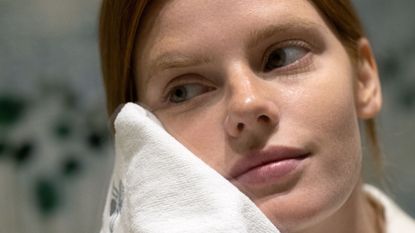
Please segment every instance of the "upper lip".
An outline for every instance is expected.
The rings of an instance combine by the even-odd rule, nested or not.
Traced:
[[[285,146],[273,146],[262,150],[256,150],[249,153],[242,159],[237,162],[230,170],[230,179],[235,179],[251,170],[264,165],[272,162],[276,162],[289,159],[299,159],[307,157],[311,153],[306,150],[300,148]]]

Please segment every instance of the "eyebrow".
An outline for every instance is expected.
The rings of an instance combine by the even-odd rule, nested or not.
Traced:
[[[149,72],[149,77],[146,82],[150,80],[156,72],[160,72],[166,70],[176,68],[181,68],[185,67],[198,66],[210,63],[213,59],[205,54],[187,54],[179,50],[177,51],[168,51],[156,56],[156,58],[150,61]],[[248,37],[247,44],[248,48],[252,48],[261,43],[262,41],[274,36],[284,34],[291,32],[312,31],[312,29],[321,28],[321,25],[300,17],[289,18],[289,22],[283,22],[269,25],[263,28],[256,28],[252,31]]]
[[[318,30],[323,28],[321,25],[304,18],[296,17],[286,22],[274,24],[269,25],[263,28],[258,28],[251,32],[248,38],[247,44],[248,48],[252,48],[259,44],[263,41],[277,35],[283,35],[289,33],[302,32],[306,32],[310,35],[314,30]]]
[[[196,66],[206,64],[212,61],[211,58],[204,55],[199,56],[195,54],[185,54],[179,51],[172,51],[164,53],[157,56],[150,64],[149,71],[151,77],[155,72],[169,69],[187,67],[192,66]]]

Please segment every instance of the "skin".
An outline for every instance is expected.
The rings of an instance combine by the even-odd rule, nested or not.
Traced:
[[[293,173],[270,185],[253,188],[242,186],[233,180],[230,181],[251,198],[272,222],[283,232],[374,232],[374,214],[369,207],[361,190],[361,170],[362,156],[358,120],[375,117],[381,107],[381,94],[376,65],[368,42],[364,38],[358,42],[360,60],[353,62],[342,44],[310,2],[303,0],[210,1],[198,0],[155,1],[145,14],[140,29],[135,53],[137,82],[140,102],[154,112],[170,133],[201,159],[228,179],[231,168],[253,150],[263,150],[275,145],[298,147],[311,153]],[[277,29],[266,38],[252,39],[259,34],[252,31],[268,28],[273,24]],[[286,60],[270,55],[277,50],[287,56]]]

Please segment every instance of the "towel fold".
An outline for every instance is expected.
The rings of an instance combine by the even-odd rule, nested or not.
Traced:
[[[217,172],[201,160],[165,131],[156,118],[148,111],[134,103],[126,103],[115,120],[115,144],[116,156],[112,179],[103,216],[103,224],[100,233],[206,233],[280,233],[277,229],[257,207],[251,200]]]

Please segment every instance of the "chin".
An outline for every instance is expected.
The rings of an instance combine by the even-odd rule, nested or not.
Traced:
[[[336,216],[343,208],[353,195],[352,194],[359,186],[360,182],[350,180],[342,185],[340,181],[338,185],[334,183],[330,185],[315,184],[303,187],[299,184],[287,192],[270,195],[254,201],[261,210],[280,231],[286,233],[302,232],[307,229],[318,228],[320,224],[330,220],[332,216]]]

